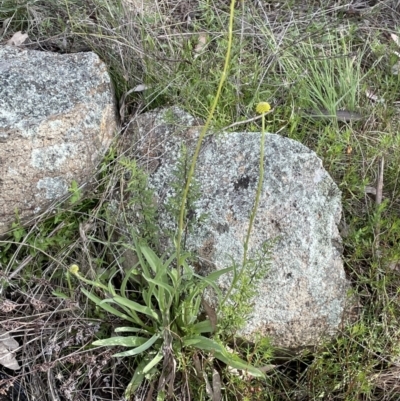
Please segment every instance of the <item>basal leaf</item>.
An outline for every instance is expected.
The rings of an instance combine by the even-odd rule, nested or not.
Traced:
[[[102,303],[102,300],[96,296],[85,289],[81,287],[81,291],[92,301],[97,305],[108,312],[123,319],[130,321],[134,323],[138,323],[133,318],[119,311],[111,306],[107,303]]]
[[[133,332],[142,333],[144,334],[149,332],[140,328],[134,327],[119,327],[114,330],[116,333],[123,332]]]
[[[142,353],[152,346],[159,338],[161,336],[158,334],[154,334],[151,338],[141,345],[131,350],[115,354],[114,357],[121,357],[137,355]]]
[[[154,279],[148,278],[146,278],[147,281],[151,283],[153,283],[160,287],[161,287],[167,291],[169,294],[172,298],[175,292],[175,289],[171,286],[160,281],[155,278]]]
[[[223,346],[213,340],[203,336],[198,335],[200,336],[192,336],[183,338],[183,346],[192,346],[199,349],[206,351],[213,352],[219,352],[223,354],[227,352]]]
[[[255,367],[254,367],[238,357],[230,354],[227,352],[221,353],[217,351],[213,355],[218,359],[228,365],[234,368],[243,370],[247,372],[249,374],[255,377],[265,377],[264,373],[260,370]]]
[[[137,347],[147,342],[148,338],[141,337],[135,336],[124,337],[120,336],[122,337],[111,337],[107,339],[97,340],[92,343],[92,345],[97,346],[116,346],[133,347]]]
[[[141,305],[139,303],[117,295],[113,297],[113,300],[117,303],[121,305],[123,305],[135,311],[145,314],[149,316],[157,321],[159,321],[159,317],[157,313],[149,307]]]
[[[113,303],[115,303],[122,309],[126,312],[126,314],[132,317],[136,323],[143,327],[145,326],[145,325],[134,310],[121,304],[120,304],[113,299],[115,298],[109,299],[111,298],[108,298],[103,300],[99,303],[100,308],[101,306],[102,308],[104,304]]]
[[[141,245],[140,247],[141,251],[146,259],[146,260],[152,269],[155,274],[158,273],[158,272],[163,265],[163,263],[154,252],[151,248],[146,245]]]
[[[211,339],[201,336],[191,336],[183,339],[183,346],[191,346],[199,349],[205,351],[212,352],[215,357],[226,364],[235,368],[244,370],[253,376],[258,377],[264,377],[264,373],[249,364],[235,355],[228,353],[224,347]]]
[[[135,371],[135,372],[132,378],[125,391],[125,399],[129,400],[133,398],[132,397],[134,393],[141,384],[145,376],[144,372],[143,371],[144,367],[149,363],[148,358],[144,358],[139,364]]]
[[[210,321],[209,320],[205,320],[203,321],[202,321],[192,325],[192,327],[191,327],[195,333],[199,334],[204,333],[211,333],[213,332],[213,328]]]
[[[143,372],[145,375],[163,359],[163,352],[160,350],[152,360],[144,367]]]

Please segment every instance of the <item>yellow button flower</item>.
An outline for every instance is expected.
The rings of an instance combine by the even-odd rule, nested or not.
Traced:
[[[260,114],[263,114],[271,110],[271,105],[267,102],[259,102],[256,107],[256,112]]]
[[[75,264],[74,264],[69,267],[69,271],[70,273],[75,275],[79,274],[79,266]]]

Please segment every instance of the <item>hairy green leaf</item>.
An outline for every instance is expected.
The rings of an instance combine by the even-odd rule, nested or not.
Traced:
[[[159,321],[159,317],[157,313],[149,307],[141,305],[139,303],[117,295],[113,297],[113,300],[118,304],[123,305],[135,311],[145,314],[149,316],[157,321]]]
[[[92,343],[92,345],[99,346],[114,346],[135,347],[139,346],[147,342],[148,338],[141,337],[135,336],[131,336],[127,337],[112,337],[107,339],[97,340]]]
[[[138,323],[136,320],[126,314],[123,313],[114,308],[107,303],[102,303],[103,300],[102,300],[96,296],[85,289],[81,287],[81,291],[91,300],[97,305],[106,311],[119,317],[126,320],[130,321],[134,323]],[[143,326],[143,323],[139,323],[139,324]]]
[[[132,378],[125,391],[125,397],[128,401],[129,400],[131,399],[134,393],[141,384],[145,376],[145,373],[143,372],[144,366],[145,368],[148,363],[148,358],[144,358],[139,364],[135,371],[135,372]]]
[[[152,346],[160,337],[160,334],[156,334],[151,337],[151,338],[141,345],[131,350],[115,354],[114,357],[121,357],[137,355],[142,353]]]
[[[247,363],[246,362],[235,355],[232,355],[227,352],[221,353],[217,351],[214,354],[215,357],[226,364],[234,368],[243,370],[247,372],[249,374],[255,377],[265,377],[264,373],[260,370]]]
[[[161,349],[156,355],[143,369],[143,373],[146,374],[154,367],[163,359],[163,353]]]

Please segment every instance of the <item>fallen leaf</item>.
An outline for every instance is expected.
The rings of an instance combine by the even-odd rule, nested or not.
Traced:
[[[219,374],[217,370],[215,369],[213,369],[212,383],[213,387],[213,391],[212,400],[215,401],[220,401],[222,400],[221,389],[221,379]]]
[[[393,34],[390,35],[392,39],[396,44],[396,45],[400,47],[400,41],[399,37],[395,34],[391,33]]]
[[[20,369],[20,367],[13,353],[8,351],[0,344],[0,364],[7,368],[8,368],[12,370],[16,370]]]
[[[266,365],[262,367],[258,367],[259,370],[265,373],[266,373],[276,368],[279,365],[270,364],[268,365]]]
[[[217,319],[217,315],[214,309],[203,299],[202,298],[201,303],[210,321],[212,328],[213,332],[217,331],[216,330],[218,320]]]
[[[194,53],[198,54],[204,51],[205,48],[207,43],[207,34],[205,33],[200,33],[198,38],[198,42],[194,49]]]
[[[383,98],[379,98],[372,90],[366,89],[365,93],[368,99],[373,100],[371,101],[377,102],[384,103],[384,99]]]
[[[12,351],[18,348],[19,347],[19,343],[13,338],[10,336],[8,332],[4,332],[6,331],[0,329],[0,343],[1,343],[8,349],[6,350]]]
[[[7,45],[17,46],[21,46],[28,38],[28,34],[22,34],[21,30],[17,32],[15,32],[13,36],[7,41]]]
[[[399,75],[400,65],[400,63],[398,62],[392,66],[392,74],[395,75]]]
[[[146,90],[150,88],[144,84],[140,84],[138,85],[132,89],[132,92],[141,92]]]
[[[0,364],[4,366],[9,369],[16,370],[20,369],[19,363],[17,361],[13,352],[11,352],[19,347],[19,343],[6,332],[0,329]]]

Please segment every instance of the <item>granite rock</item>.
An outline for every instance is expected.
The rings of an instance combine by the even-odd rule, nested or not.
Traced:
[[[258,284],[256,297],[252,301],[255,310],[240,335],[251,341],[259,334],[271,336],[275,345],[292,348],[314,345],[324,337],[334,335],[341,324],[345,313],[349,284],[346,278],[341,257],[341,240],[337,226],[341,217],[341,193],[315,153],[300,143],[275,134],[267,134],[265,147],[264,180],[260,201],[249,245],[249,256],[254,257],[266,243],[270,250],[267,273]],[[240,265],[243,257],[243,245],[255,196],[259,173],[260,133],[256,132],[215,133],[206,137],[197,162],[195,177],[201,188],[201,194],[191,214],[194,222],[201,221],[200,216],[207,215],[205,221],[195,225],[194,230],[187,235],[185,242],[188,249],[196,252],[205,269],[221,269],[230,265],[232,259]],[[176,230],[176,223],[164,207],[176,191],[174,171],[181,156],[182,144],[185,144],[190,158],[200,131],[199,122],[178,108],[148,112],[138,117],[131,127],[131,139],[135,144],[135,155],[150,174],[149,186],[154,189],[159,209],[159,225],[163,232]],[[223,292],[229,288],[232,276],[223,275],[218,283]]]
[[[0,46],[0,235],[6,232],[15,218],[16,210],[23,223],[28,222],[48,209],[49,205],[67,195],[73,181],[80,186],[90,181],[95,173],[97,165],[104,155],[116,133],[117,121],[115,102],[111,81],[105,65],[95,53],[60,54],[30,50],[11,46]]]

